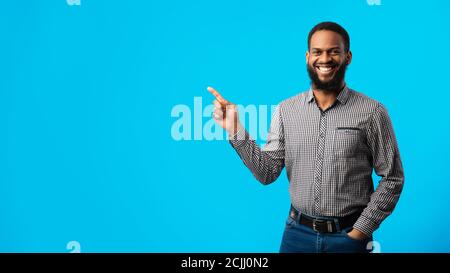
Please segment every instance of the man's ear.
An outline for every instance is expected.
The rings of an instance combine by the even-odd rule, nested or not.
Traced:
[[[306,64],[308,64],[309,56],[309,51],[306,51]]]
[[[346,64],[349,65],[351,63],[352,59],[352,52],[350,51],[349,50],[346,54]]]

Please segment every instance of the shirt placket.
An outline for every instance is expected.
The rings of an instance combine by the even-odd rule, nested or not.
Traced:
[[[320,214],[321,192],[322,180],[323,168],[325,148],[325,143],[327,119],[327,111],[321,111],[320,118],[319,130],[319,134],[317,142],[317,147],[315,164],[314,171],[314,210],[316,215]]]

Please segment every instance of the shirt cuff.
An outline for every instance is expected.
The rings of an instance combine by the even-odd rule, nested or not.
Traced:
[[[234,148],[237,148],[241,147],[249,140],[249,136],[244,127],[240,124],[239,123],[237,130],[237,132],[233,135],[228,135],[228,139],[231,144]]]
[[[366,217],[362,215],[361,215],[353,226],[353,228],[358,230],[365,234],[368,237],[370,237],[375,230],[377,229],[379,225],[373,222],[373,221]]]

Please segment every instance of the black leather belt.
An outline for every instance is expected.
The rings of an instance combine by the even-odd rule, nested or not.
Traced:
[[[362,213],[362,209],[356,212],[344,217],[330,218],[317,218],[309,216],[299,212],[293,207],[291,206],[290,214],[289,215],[292,219],[301,224],[307,226],[315,231],[319,233],[335,233],[347,228],[352,227]]]

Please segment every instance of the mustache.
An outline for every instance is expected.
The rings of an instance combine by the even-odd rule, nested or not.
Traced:
[[[330,62],[322,63],[316,62],[311,65],[315,66],[324,65],[334,66],[338,66],[339,64],[333,61],[328,61]]]

